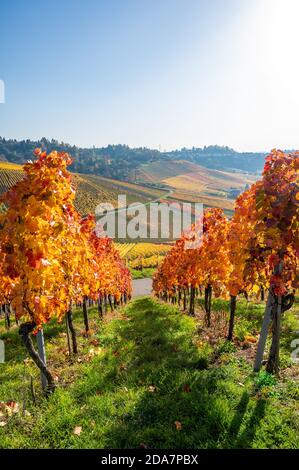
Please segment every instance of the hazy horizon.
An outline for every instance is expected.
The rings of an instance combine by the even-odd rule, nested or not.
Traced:
[[[116,146],[120,145],[123,146],[127,146],[132,149],[142,148],[146,148],[150,150],[156,150],[162,153],[166,153],[183,150],[184,148],[187,149],[198,148],[202,149],[210,147],[222,147],[229,148],[239,153],[270,153],[272,149],[266,150],[249,150],[251,151],[243,150],[239,150],[226,145],[214,144],[209,144],[201,146],[188,146],[166,149],[161,149],[153,147],[149,147],[144,145],[136,146],[128,145],[130,144],[120,142],[116,143],[109,143],[105,145],[94,146],[94,145],[81,146],[73,142],[67,142],[64,140],[60,141],[54,137],[50,137],[45,136],[34,138],[25,137],[23,138],[17,138],[13,136],[9,137],[0,134],[0,138],[3,138],[7,140],[25,141],[29,139],[29,140],[34,141],[39,141],[44,138],[49,141],[54,140],[58,141],[59,144],[63,143],[71,146],[75,146],[79,148],[91,149],[94,148],[105,148],[109,146]],[[279,149],[285,151],[293,150],[294,149]]]

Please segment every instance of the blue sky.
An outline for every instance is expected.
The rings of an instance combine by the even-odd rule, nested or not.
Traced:
[[[298,148],[299,122],[297,116],[299,100],[298,71],[298,31],[299,2],[295,0],[56,0],[47,1],[26,0],[0,0],[0,78],[5,82],[5,103],[0,105],[0,135],[19,139],[48,137],[83,146],[101,146],[120,143],[136,146],[169,149],[215,144],[231,146],[239,150],[269,150],[274,147],[285,148]]]

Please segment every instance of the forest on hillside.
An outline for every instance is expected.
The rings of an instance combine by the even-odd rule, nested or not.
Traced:
[[[262,172],[265,153],[240,153],[230,148],[215,145],[202,148],[185,148],[168,152],[162,152],[144,147],[132,148],[126,145],[111,145],[99,148],[82,148],[53,139],[49,140],[45,138],[35,141],[28,139],[21,141],[0,137],[0,161],[7,161],[21,164],[30,159],[35,148],[41,148],[48,152],[55,150],[68,152],[73,158],[72,171],[83,173],[90,173],[123,180],[134,180],[135,170],[143,164],[159,160],[188,160],[208,168],[231,171]]]

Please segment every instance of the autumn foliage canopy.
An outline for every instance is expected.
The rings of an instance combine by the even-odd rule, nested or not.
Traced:
[[[261,288],[272,288],[275,295],[284,295],[298,287],[299,223],[299,194],[298,190],[299,152],[289,154],[274,149],[266,159],[262,178],[237,198],[233,217],[229,222],[221,209],[206,209],[200,222],[203,230],[202,239],[199,247],[193,250],[188,250],[184,234],[175,244],[154,276],[154,290],[157,295],[164,293],[172,295],[179,289],[194,287],[204,287],[211,286],[216,296],[223,295],[237,296],[241,292],[248,294],[258,294]],[[279,262],[283,262],[283,268],[279,274],[274,270]]]
[[[55,316],[59,321],[68,310],[71,301],[77,301],[86,296],[96,299],[100,292],[111,293],[116,296],[122,293],[131,294],[131,278],[129,272],[122,263],[111,240],[107,239],[98,239],[95,233],[95,220],[91,215],[82,220],[74,205],[75,193],[67,167],[72,161],[68,154],[54,151],[49,154],[38,149],[35,152],[37,159],[24,165],[25,177],[1,197],[1,201],[7,208],[6,212],[0,214],[0,250],[1,254],[0,267],[0,303],[10,302],[15,312],[17,318],[34,322],[37,328]]]

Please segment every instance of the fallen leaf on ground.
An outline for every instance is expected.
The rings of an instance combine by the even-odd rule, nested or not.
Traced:
[[[98,348],[90,348],[88,355],[88,358],[91,359],[93,357],[101,354],[102,350],[99,346]]]
[[[254,343],[258,342],[257,341],[257,338],[251,335],[246,335],[244,339],[245,342]]]
[[[19,412],[20,408],[18,403],[14,401],[10,401],[4,404],[4,410],[9,416],[11,415]]]
[[[93,348],[92,348],[89,350],[88,357],[93,357],[95,354],[95,352]]]
[[[73,433],[74,435],[78,435],[78,436],[80,435],[82,431],[82,427],[80,426],[76,426],[74,429]]]
[[[180,421],[176,421],[174,422],[176,429],[177,430],[181,430],[182,428],[182,423]]]

